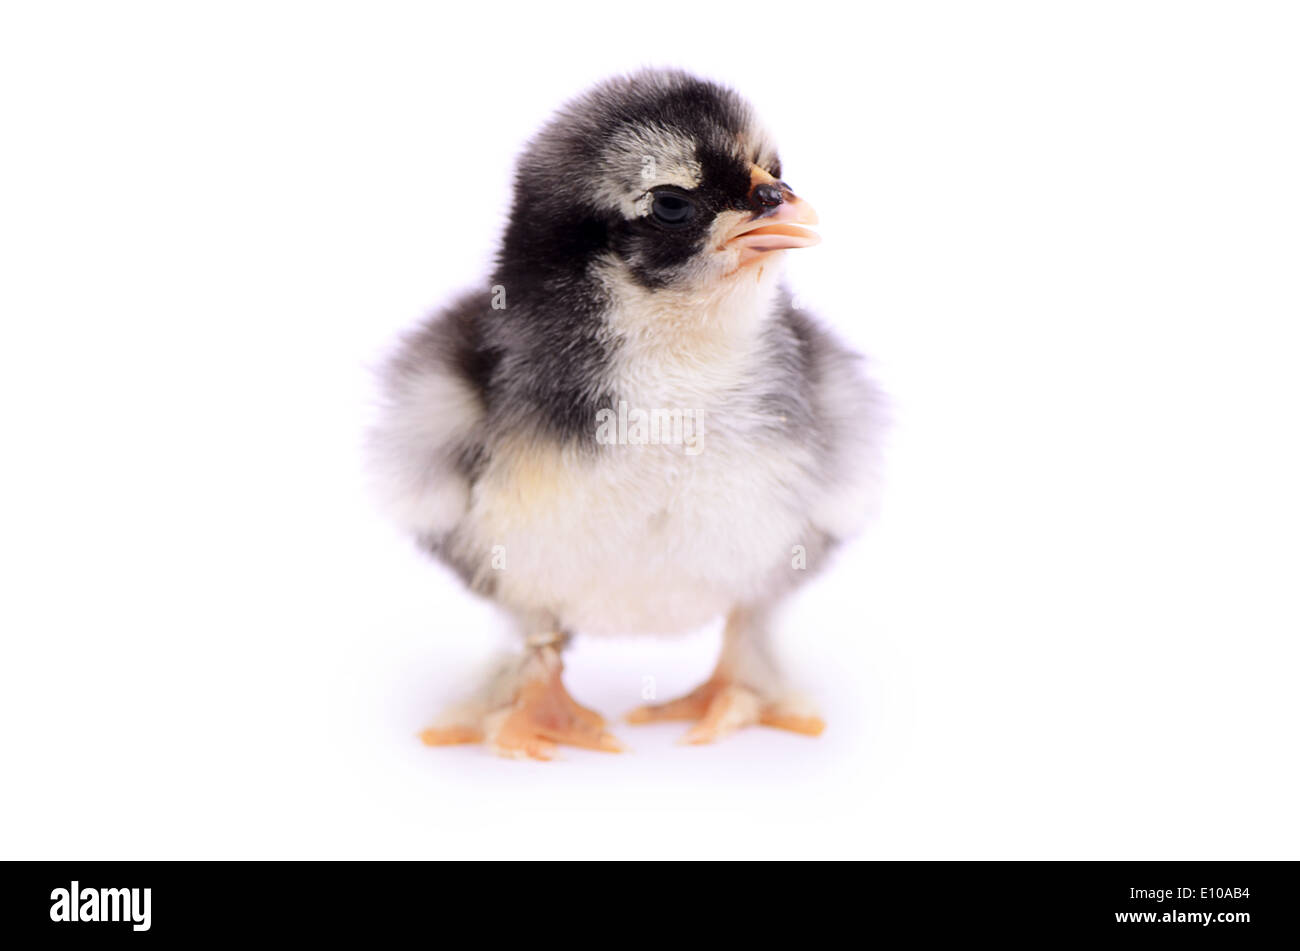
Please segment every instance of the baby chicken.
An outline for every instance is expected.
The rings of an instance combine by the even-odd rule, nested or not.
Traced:
[[[549,759],[559,743],[609,752],[621,749],[600,715],[575,703],[561,682],[561,652],[572,636],[690,631],[725,615],[724,646],[712,677],[681,699],[632,711],[629,721],[695,720],[686,740],[702,744],[757,722],[816,736],[823,721],[787,689],[767,646],[772,608],[823,564],[834,547],[856,531],[871,504],[879,413],[877,395],[853,356],[793,303],[780,282],[781,251],[816,244],[814,210],[786,184],[775,146],[747,103],[731,90],[678,71],[655,70],[605,82],[563,107],[526,148],[518,164],[512,209],[490,283],[454,302],[403,342],[385,373],[385,405],[373,435],[374,469],[384,498],[401,525],[476,592],[509,611],[519,630],[523,650],[422,736],[431,745],[484,741],[503,755]]]

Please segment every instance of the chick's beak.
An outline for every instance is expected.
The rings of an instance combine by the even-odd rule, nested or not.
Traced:
[[[759,166],[753,165],[751,169],[751,186],[749,199],[754,214],[728,233],[723,243],[724,247],[740,249],[740,263],[744,265],[771,251],[812,246],[820,243],[820,236],[804,226],[818,224],[817,214],[809,204],[796,196],[784,182],[780,182]]]

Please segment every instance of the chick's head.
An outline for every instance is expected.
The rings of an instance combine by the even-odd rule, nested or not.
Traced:
[[[593,270],[631,280],[643,288],[696,287],[738,279],[748,268],[782,249],[810,246],[819,239],[807,226],[817,222],[815,212],[785,184],[776,147],[745,100],[728,88],[678,71],[648,71],[605,82],[563,107],[529,144],[518,165],[511,219],[502,248],[501,264],[513,274],[530,273],[549,282],[590,280]]]

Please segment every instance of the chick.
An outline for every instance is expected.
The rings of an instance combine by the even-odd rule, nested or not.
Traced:
[[[422,736],[431,745],[484,741],[503,755],[549,759],[559,743],[609,752],[621,749],[600,715],[575,703],[561,682],[562,651],[571,636],[689,631],[725,615],[724,647],[712,677],[684,698],[631,711],[629,721],[695,720],[685,739],[702,744],[756,722],[816,736],[824,722],[784,684],[768,646],[770,615],[780,601],[824,564],[833,547],[856,532],[872,503],[879,402],[857,359],[793,303],[780,278],[781,251],[817,244],[814,210],[785,184],[777,149],[747,103],[730,89],[678,71],[653,70],[607,81],[564,106],[527,146],[518,163],[512,210],[488,286],[462,296],[404,341],[384,374],[385,405],[372,437],[376,478],[395,519],[426,549],[513,617],[523,649]]]

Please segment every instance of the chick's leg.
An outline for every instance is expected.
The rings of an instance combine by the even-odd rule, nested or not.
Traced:
[[[505,660],[476,695],[445,714],[438,724],[424,731],[420,737],[428,745],[486,742],[496,753],[514,758],[553,759],[558,744],[610,752],[622,751],[622,746],[606,729],[601,715],[576,703],[563,685],[560,652],[567,637],[560,634],[530,635],[524,655]]]
[[[683,737],[684,742],[698,744],[714,742],[745,726],[761,724],[816,737],[824,730],[825,723],[801,698],[785,689],[769,650],[765,612],[752,609],[735,609],[727,618],[722,651],[714,671],[708,680],[689,694],[666,703],[639,707],[627,715],[628,722],[636,724],[665,721],[696,721],[694,727]]]

